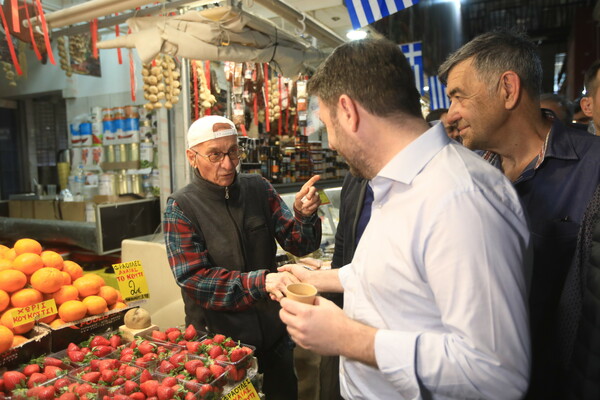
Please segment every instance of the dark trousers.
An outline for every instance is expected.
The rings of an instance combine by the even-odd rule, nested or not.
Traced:
[[[298,392],[297,378],[295,374],[293,356],[293,343],[286,334],[284,339],[280,341],[269,350],[256,353],[258,361],[259,373],[264,374],[262,392],[265,394],[266,400],[297,400]]]

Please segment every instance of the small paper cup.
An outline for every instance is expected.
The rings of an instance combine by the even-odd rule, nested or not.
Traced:
[[[286,286],[286,297],[291,299],[297,301],[307,304],[314,304],[314,301],[317,294],[317,290],[315,286],[307,283],[295,283]]]

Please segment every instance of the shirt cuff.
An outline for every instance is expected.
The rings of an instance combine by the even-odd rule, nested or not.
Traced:
[[[415,333],[401,332],[381,329],[377,331],[374,344],[376,361],[379,369],[384,376],[397,390],[401,394],[403,398],[409,399],[418,398],[419,394],[419,385],[416,373],[416,348],[419,334]]]
[[[260,299],[268,297],[265,284],[266,278],[266,274],[271,271],[264,269],[252,271],[246,273],[246,281],[245,285],[248,289],[251,296],[255,299]]]
[[[305,216],[293,205],[293,209],[295,218],[297,220],[303,224],[310,224],[314,223],[314,222],[317,217],[317,211],[316,211],[311,215],[307,217]]]

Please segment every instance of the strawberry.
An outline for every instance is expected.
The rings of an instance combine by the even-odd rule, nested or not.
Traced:
[[[171,356],[169,359],[170,362],[175,365],[182,364],[185,358],[186,358],[186,354],[181,352],[178,352]]]
[[[74,387],[75,392],[80,398],[85,395],[88,394],[94,393],[94,389],[91,384],[87,383],[76,383]]]
[[[43,360],[43,365],[46,366],[51,365],[60,367],[64,365],[63,361],[57,358],[53,357],[45,357]]]
[[[214,345],[208,349],[208,355],[212,358],[214,359],[223,354],[223,348],[217,345]]]
[[[224,362],[228,362],[230,361],[228,356],[225,354],[221,354],[215,358],[215,361]]]
[[[237,362],[244,358],[247,354],[245,350],[241,348],[236,348],[232,350],[230,354],[230,361],[233,362]]]
[[[102,372],[102,371],[107,370],[112,370],[118,367],[118,360],[114,359],[104,359],[102,360],[97,360],[96,367],[96,369]],[[125,364],[120,364],[123,365]]]
[[[201,340],[201,345],[206,346],[208,346],[214,343],[212,339],[208,338]]]
[[[173,388],[168,386],[160,385],[157,389],[157,393],[156,393],[159,400],[171,400],[174,396],[175,392]]]
[[[225,347],[232,348],[237,346],[237,343],[233,340],[230,338],[223,343],[223,344]]]
[[[192,400],[196,399],[196,397],[194,393],[190,391],[191,392],[186,392],[184,396],[184,400]]]
[[[137,376],[140,372],[140,369],[133,366],[126,366],[126,367],[123,374],[124,378],[130,380]],[[148,370],[143,370],[146,371]]]
[[[45,387],[40,387],[38,392],[37,393],[37,398],[40,400],[51,400],[55,398],[56,392],[54,387],[52,386],[47,386]]]
[[[62,374],[63,374],[62,370],[60,367],[54,366],[49,365],[44,368],[44,372],[43,372],[48,378],[49,379],[53,379]]]
[[[24,367],[22,373],[23,371],[23,374],[29,377],[30,376],[34,373],[39,373],[41,369],[39,365],[37,364],[31,364]]]
[[[236,382],[240,381],[245,375],[245,369],[238,370],[235,366],[231,365],[227,365],[225,369],[228,373],[229,379]]]
[[[191,324],[190,323],[186,329],[183,335],[183,338],[188,341],[193,339],[193,338],[197,336],[197,332],[195,327]]]
[[[196,374],[196,369],[200,366],[204,366],[203,361],[201,360],[193,359],[195,360],[190,360],[186,362],[185,361],[184,367],[187,372],[192,375]]]
[[[114,334],[109,338],[110,346],[111,346],[116,349],[117,348],[122,345],[122,339],[120,335],[118,334]]]
[[[179,328],[174,327],[170,327],[165,330],[165,333],[168,335],[170,332],[175,331],[179,332],[179,334],[181,334],[181,330],[180,332]]]
[[[153,332],[152,330],[151,337],[154,339],[160,341],[167,341],[167,334],[164,332],[158,330],[154,330]]]
[[[120,356],[127,355],[134,355],[135,350],[132,348],[128,347],[123,349],[122,349],[120,354],[122,355]]]
[[[125,394],[130,394],[139,390],[139,384],[136,382],[131,380],[127,380],[124,384],[124,390]]]
[[[77,400],[77,397],[75,393],[70,392],[66,392],[64,393],[58,397],[58,400]]]
[[[29,377],[27,381],[27,388],[31,388],[47,381],[49,379],[48,378],[45,374],[37,372],[33,372]]]
[[[221,334],[215,334],[212,339],[214,343],[218,343],[219,344],[223,343],[226,339],[227,338],[223,335]]]
[[[67,350],[67,355],[69,359],[73,362],[77,362],[78,363],[83,362],[85,358],[85,354],[82,351],[78,350],[70,350],[72,351]]]
[[[253,354],[254,350],[246,346],[243,346],[242,349],[243,350],[249,355]]]
[[[178,330],[174,331],[172,331],[168,333],[167,332],[167,337],[168,341],[173,343],[177,343],[179,338],[181,335],[180,331]]]
[[[109,346],[111,345],[110,341],[106,338],[102,336],[98,335],[96,335],[90,340],[89,345],[88,347],[93,348],[99,346]]]
[[[113,370],[107,369],[105,369],[101,371],[101,380],[110,387],[115,380],[117,376],[116,372]]]
[[[114,387],[123,385],[125,382],[126,381],[125,378],[121,377],[117,377],[113,382],[112,385]]]
[[[114,349],[114,348],[108,345],[100,345],[92,348],[92,353],[97,357],[101,358],[106,356],[115,350]]]
[[[167,377],[165,377],[162,382],[162,385],[170,387],[173,387],[177,385],[177,380],[175,377],[169,376]]]
[[[200,383],[208,383],[211,377],[211,373],[210,369],[204,366],[200,366],[196,369],[195,373],[196,377]]]
[[[156,360],[159,358],[157,354],[155,353],[146,353],[142,358],[143,360],[148,362],[151,361]]]
[[[92,371],[94,372],[87,372],[80,376],[80,379],[85,380],[83,381],[94,383],[98,383],[101,377],[101,373],[96,371]]]
[[[158,369],[160,373],[168,374],[174,369],[177,367],[166,360],[162,360],[160,364]]]
[[[130,400],[130,397],[126,395],[122,394],[116,394],[112,397],[105,396],[107,397],[104,397],[113,400]]]
[[[143,383],[147,381],[152,379],[152,376],[150,372],[146,369],[144,369],[141,374],[140,379],[140,383]]]
[[[217,364],[211,364],[209,368],[214,377],[216,378],[220,376],[224,373],[225,373],[225,368]]]
[[[144,355],[155,351],[156,345],[146,340],[144,340],[139,344],[138,348],[139,352],[143,355]]]
[[[55,381],[54,382],[53,386],[58,390],[62,388],[63,387],[68,386],[70,382],[68,379],[63,377],[64,378],[59,378]]]
[[[133,400],[146,400],[146,396],[143,392],[139,391],[140,392],[135,392],[130,394],[129,397]]]
[[[198,397],[202,399],[207,398],[208,398],[208,393],[212,393],[213,391],[213,386],[209,384],[203,384],[200,389],[199,394],[198,392]]]
[[[71,342],[71,344],[70,342],[67,348],[67,351],[79,351],[82,349],[77,344]]]
[[[200,352],[200,348],[201,346],[200,342],[195,341],[191,341],[186,343],[186,347],[189,352],[194,354],[198,354]]]
[[[150,379],[140,384],[140,390],[147,396],[156,396],[158,387],[159,385],[158,381],[153,379]]]

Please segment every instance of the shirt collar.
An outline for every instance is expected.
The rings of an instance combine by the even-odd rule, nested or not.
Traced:
[[[572,142],[567,127],[557,118],[554,115],[551,111],[542,110],[544,117],[552,121],[552,125],[547,144],[544,158],[549,157],[568,160],[577,160],[579,159]]]
[[[452,141],[447,135],[442,123],[437,123],[403,149],[388,162],[377,175],[376,180],[378,176],[407,184],[409,185],[412,181],[429,162],[442,148]]]

